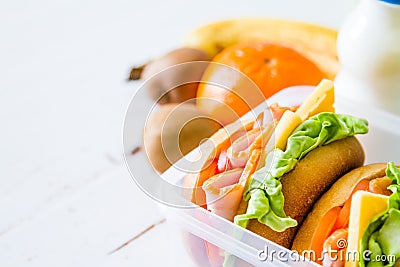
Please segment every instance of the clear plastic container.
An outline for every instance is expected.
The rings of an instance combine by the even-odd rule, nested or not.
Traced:
[[[205,247],[205,241],[215,245],[230,255],[228,266],[320,266],[314,263],[307,261],[299,255],[232,223],[218,216],[199,207],[187,208],[176,208],[160,205],[171,227],[172,242],[183,242],[183,246],[196,265],[201,266],[210,266]],[[349,114],[368,119],[371,131],[366,135],[357,137],[362,143],[366,153],[366,164],[371,163],[393,161],[400,164],[400,118],[386,112],[339,98],[336,102],[336,113]],[[170,168],[164,176],[171,177],[175,176],[177,182],[183,178],[181,173]],[[175,249],[177,262],[183,252]]]

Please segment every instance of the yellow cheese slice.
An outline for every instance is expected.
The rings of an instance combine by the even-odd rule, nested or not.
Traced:
[[[313,92],[299,108],[296,113],[303,121],[312,116],[321,112],[335,112],[333,105],[335,100],[334,91],[334,85],[332,81],[325,79],[323,79],[315,89]]]
[[[353,196],[351,203],[351,207],[349,224],[349,228],[347,248],[347,261],[344,267],[358,267],[359,258],[363,256],[359,254],[359,243],[365,230],[369,224],[372,218],[378,214],[384,211],[388,208],[388,197],[383,195],[375,194],[363,191],[357,191]]]
[[[284,150],[286,146],[287,140],[296,127],[302,123],[302,119],[297,115],[291,111],[287,110],[283,115],[281,119],[277,125],[275,131],[275,147]]]
[[[324,78],[319,84],[312,93],[303,103],[295,113],[288,110],[285,112],[276,127],[275,134],[275,147],[280,149],[285,150],[287,141],[288,138],[297,126],[310,117],[321,112],[334,112],[334,89],[333,82]]]

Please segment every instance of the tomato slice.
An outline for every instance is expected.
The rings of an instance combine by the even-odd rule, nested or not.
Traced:
[[[351,202],[354,193],[361,190],[364,191],[368,190],[369,185],[369,181],[367,180],[361,180],[356,186],[353,190],[350,196],[344,204],[341,210],[338,218],[336,222],[333,230],[341,229],[343,228],[347,228],[348,226],[350,214]]]
[[[367,191],[369,187],[370,181],[368,180],[361,180],[356,186],[353,190],[351,196],[349,197],[352,197],[355,192],[360,190]]]
[[[336,222],[333,229],[331,230],[335,230],[345,228],[348,226],[350,213],[351,203],[351,199],[349,198],[345,203],[341,209]]]
[[[319,223],[313,235],[310,247],[310,250],[314,251],[316,256],[316,262],[322,265],[322,261],[320,261],[322,255],[323,249],[323,245],[325,241],[330,235],[334,229],[333,229],[336,222],[339,216],[340,210],[341,212],[341,207],[335,207],[331,209],[323,216],[323,217]]]

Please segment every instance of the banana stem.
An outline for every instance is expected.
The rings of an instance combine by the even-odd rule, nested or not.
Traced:
[[[141,75],[145,67],[148,63],[145,63],[145,64],[138,66],[133,67],[130,72],[128,79],[128,81],[137,80],[141,79]]]

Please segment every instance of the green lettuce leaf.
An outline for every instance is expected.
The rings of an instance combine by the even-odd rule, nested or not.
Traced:
[[[288,139],[286,150],[275,149],[267,156],[263,167],[256,171],[250,178],[244,193],[244,198],[248,203],[246,214],[237,215],[234,220],[236,224],[246,228],[249,219],[256,219],[261,223],[268,225],[272,229],[280,232],[290,227],[297,226],[297,221],[287,216],[284,211],[284,197],[282,191],[282,186],[280,179],[284,174],[289,172],[294,169],[298,161],[315,148],[357,134],[364,134],[368,132],[368,123],[366,120],[357,118],[349,115],[344,115],[327,112],[323,112],[316,115],[303,122],[296,128]]]
[[[392,180],[392,184],[388,188],[393,192],[389,198],[388,209],[382,213],[374,217],[369,224],[363,234],[360,244],[360,266],[364,267],[387,266],[394,266],[395,262],[400,259],[400,168],[396,168],[393,162],[389,162],[386,171],[386,177]],[[369,260],[361,256],[363,255],[368,255]],[[387,259],[384,261],[379,259]]]
[[[386,175],[389,179],[393,181],[391,185],[387,188],[393,192],[389,198],[389,208],[394,208],[398,210],[400,210],[400,168],[396,168],[393,162],[389,162],[386,171]]]

